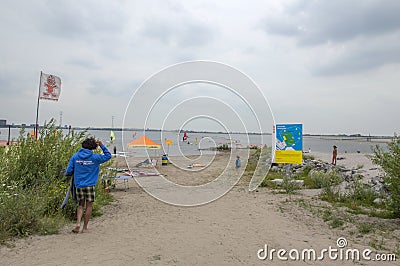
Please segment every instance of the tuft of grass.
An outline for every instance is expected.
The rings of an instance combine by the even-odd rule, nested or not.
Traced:
[[[295,194],[301,187],[296,183],[291,181],[293,180],[285,176],[283,179],[282,187],[284,190],[286,194]]]
[[[334,171],[327,173],[317,171],[314,172],[313,171],[309,178],[307,178],[308,187],[313,189],[326,188],[330,188],[339,184],[340,184],[341,180],[341,176],[335,172]]]
[[[341,218],[335,217],[330,224],[332,228],[337,228],[341,227],[344,223],[344,222]]]
[[[307,154],[303,154],[303,159],[306,160],[315,160],[315,156]]]
[[[384,246],[385,242],[383,237],[382,236],[381,240],[375,239],[377,238],[372,239],[369,243],[369,247],[370,246],[375,249],[378,250],[384,250]]]
[[[357,164],[356,170],[358,170],[364,168],[364,165],[362,164]]]
[[[327,209],[325,210],[324,211],[322,217],[325,223],[326,222],[332,220],[332,214],[331,210]]]
[[[38,234],[41,235],[48,235],[55,234],[59,233],[59,229],[65,225],[69,222],[66,218],[59,214],[55,216],[51,217],[43,216],[45,217],[40,218],[39,223],[38,230]]]
[[[361,234],[367,234],[374,231],[374,229],[373,225],[364,223],[361,223],[357,225],[358,229]]]

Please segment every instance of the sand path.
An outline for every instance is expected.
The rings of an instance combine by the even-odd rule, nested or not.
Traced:
[[[283,212],[280,207],[289,196],[281,194],[274,194],[267,189],[261,188],[256,192],[247,192],[247,185],[242,182],[221,198],[211,203],[196,207],[179,207],[166,204],[155,199],[149,195],[131,179],[127,190],[120,184],[111,192],[115,197],[115,201],[110,205],[105,207],[103,216],[93,219],[89,226],[92,232],[84,234],[71,234],[72,224],[61,230],[60,234],[48,236],[34,236],[27,239],[17,240],[14,248],[0,247],[1,256],[0,265],[177,265],[334,265],[341,264],[353,266],[353,262],[330,260],[326,254],[324,261],[281,261],[275,256],[273,260],[259,260],[256,252],[267,244],[269,249],[314,249],[318,252],[325,248],[336,248],[336,239],[341,236],[330,230],[326,223],[304,211],[291,212]],[[349,241],[348,248],[357,248],[361,250],[367,247]],[[213,164],[226,164],[226,158],[222,156],[215,159]],[[174,176],[174,166],[167,166],[168,175]],[[375,265],[374,262],[361,261],[360,265]]]

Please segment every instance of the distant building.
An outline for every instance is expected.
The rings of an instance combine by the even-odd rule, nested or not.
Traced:
[[[6,126],[7,124],[7,120],[1,119],[0,120],[0,126]]]

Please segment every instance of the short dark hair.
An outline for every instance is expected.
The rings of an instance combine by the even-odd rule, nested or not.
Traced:
[[[97,144],[95,138],[91,137],[87,138],[82,142],[82,148],[88,149],[91,150],[95,150],[97,148]]]

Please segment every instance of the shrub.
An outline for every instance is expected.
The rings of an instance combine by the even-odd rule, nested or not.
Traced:
[[[230,150],[230,146],[229,148],[228,144],[223,144],[219,146],[218,145],[217,150],[222,151],[226,151]]]
[[[396,134],[391,142],[387,144],[387,149],[386,153],[380,146],[375,146],[373,149],[372,161],[376,164],[380,166],[385,173],[384,182],[390,194],[389,202],[389,206],[390,210],[394,213],[396,217],[400,217],[400,139]]]
[[[313,155],[303,154],[303,159],[306,160],[314,160],[315,158],[315,156]]]
[[[301,186],[297,183],[292,181],[294,180],[286,176],[284,176],[282,184],[282,188],[284,189],[286,194],[292,194],[297,193],[295,192],[301,188]]]
[[[62,225],[59,221],[61,217],[68,218],[75,218],[76,206],[71,199],[64,210],[59,209],[69,185],[70,179],[62,175],[61,171],[68,165],[70,157],[81,147],[81,143],[85,137],[85,131],[77,134],[72,130],[64,136],[61,129],[56,127],[53,120],[40,129],[38,139],[32,139],[22,128],[16,145],[9,146],[6,152],[3,148],[0,152],[0,243],[4,242],[7,238],[15,236],[24,236],[35,233],[47,234],[57,231],[56,224]],[[104,197],[99,186],[96,196],[100,203]],[[98,212],[97,204],[94,208],[94,213]],[[54,219],[54,224],[48,221]]]
[[[362,205],[365,206],[371,206],[373,205],[373,201],[377,198],[377,195],[369,186],[365,185],[359,181],[355,181],[353,185],[353,189],[347,196],[347,201],[353,205],[355,207]]]
[[[313,171],[315,172],[311,172],[310,178],[304,181],[308,180],[307,181],[307,186],[314,189],[322,188],[323,189],[330,188],[337,185],[341,183],[341,177],[337,173],[332,171],[333,172],[326,173],[319,171]]]
[[[330,224],[332,228],[336,228],[341,227],[344,223],[345,222],[341,219],[337,217],[335,217]]]

